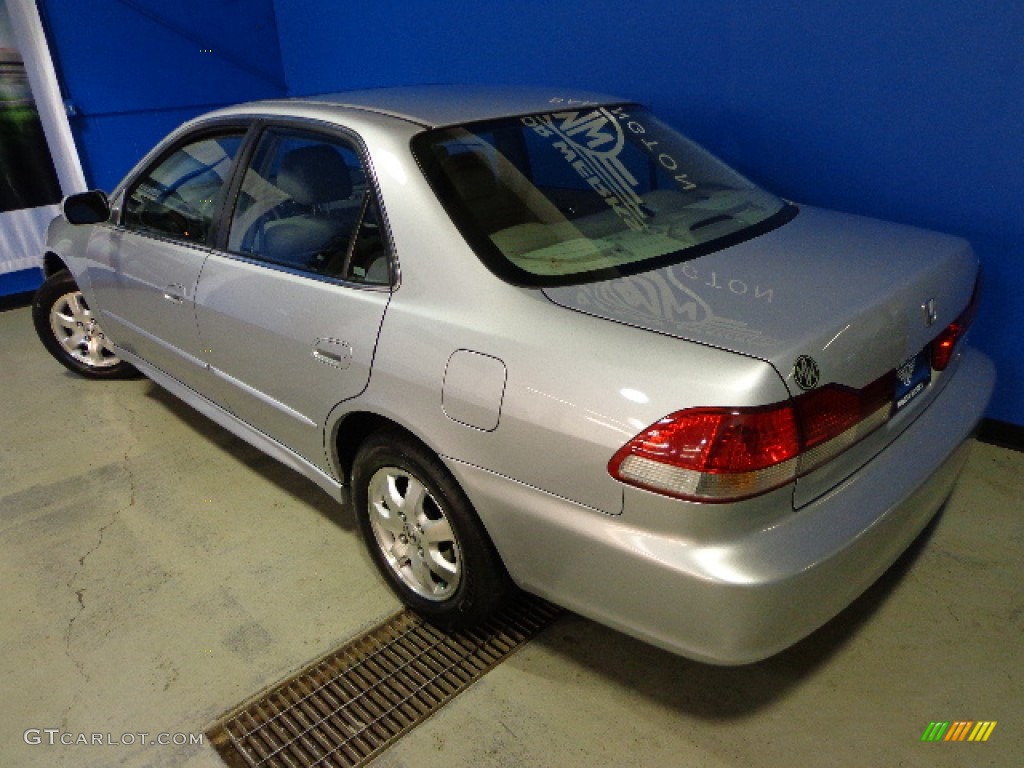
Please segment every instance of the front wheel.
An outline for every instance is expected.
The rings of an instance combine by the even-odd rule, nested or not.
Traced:
[[[108,379],[136,376],[136,370],[117,356],[112,344],[99,324],[95,315],[69,272],[62,270],[48,277],[36,292],[33,304],[33,320],[36,331],[44,346],[56,360],[73,372],[86,377]]]
[[[498,555],[470,503],[440,460],[418,442],[401,433],[383,432],[370,437],[358,453],[353,470],[353,496],[360,528],[378,569],[401,600],[425,618],[449,631],[468,628],[491,616],[502,603],[509,590],[509,581]]]

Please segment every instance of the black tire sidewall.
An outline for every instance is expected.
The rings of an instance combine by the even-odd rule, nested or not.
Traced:
[[[489,617],[501,604],[507,592],[507,577],[498,555],[466,496],[439,459],[423,446],[402,434],[380,433],[369,438],[357,455],[353,470],[353,501],[360,530],[374,563],[389,585],[402,602],[433,623],[447,630],[468,628]],[[368,488],[370,480],[378,469],[390,466],[407,471],[423,484],[441,507],[451,526],[459,547],[461,576],[459,586],[451,596],[441,601],[430,600],[416,593],[392,570],[371,528],[368,507]]]

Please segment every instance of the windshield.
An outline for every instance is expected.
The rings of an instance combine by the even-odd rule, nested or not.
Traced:
[[[614,277],[689,259],[740,242],[784,223],[796,213],[793,207],[760,189],[636,104],[585,108],[497,120],[432,130],[416,137],[412,147],[431,184],[461,232],[492,271],[512,282],[529,285],[558,285]]]

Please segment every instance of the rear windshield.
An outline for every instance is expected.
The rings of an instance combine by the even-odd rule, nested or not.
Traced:
[[[461,232],[491,270],[511,282],[529,285],[561,285],[615,277],[686,260],[738,243],[782,224],[796,213],[793,207],[758,187],[635,104],[583,108],[490,121],[432,130],[416,137],[412,148],[430,183]]]

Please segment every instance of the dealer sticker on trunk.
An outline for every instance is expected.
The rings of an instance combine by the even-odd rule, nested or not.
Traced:
[[[931,366],[927,348],[904,362],[896,369],[897,383],[894,399],[894,411],[899,411],[925,390],[930,382],[931,376]]]

